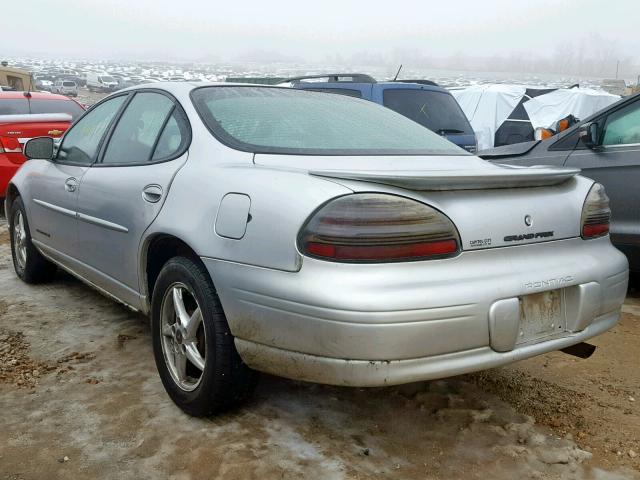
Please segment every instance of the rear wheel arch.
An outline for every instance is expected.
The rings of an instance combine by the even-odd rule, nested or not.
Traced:
[[[194,249],[178,237],[168,234],[159,233],[152,236],[146,240],[143,250],[143,255],[141,269],[143,273],[143,283],[142,287],[146,296],[146,304],[150,312],[151,298],[156,281],[160,272],[165,264],[172,258],[179,256],[188,258],[197,263],[202,263]]]

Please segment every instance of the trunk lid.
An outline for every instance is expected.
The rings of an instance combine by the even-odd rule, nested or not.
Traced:
[[[60,138],[69,127],[71,122],[71,116],[67,114],[24,114],[22,115],[0,115],[0,147],[12,162],[19,164],[25,161],[23,153],[24,144],[32,138],[43,136],[48,136],[54,138]]]
[[[255,155],[256,164],[280,168],[303,168],[313,175],[338,182],[356,192],[381,191],[409,197],[430,205],[447,215],[457,227],[460,237],[462,250],[470,250],[514,246],[576,237],[580,235],[580,222],[582,207],[592,181],[578,176],[579,170],[548,167],[522,167],[514,168],[491,164],[474,156],[443,157],[308,157],[274,155]]]

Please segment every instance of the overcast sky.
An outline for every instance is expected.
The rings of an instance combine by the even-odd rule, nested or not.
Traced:
[[[640,63],[640,11],[637,0],[450,0],[367,1],[363,0],[207,0],[27,0],[21,1],[7,0],[2,2],[2,37],[0,55],[50,55],[58,57],[155,60],[232,60],[252,52],[262,51],[313,62],[320,62],[333,55],[371,54],[398,51],[419,51],[431,57],[457,55],[478,56],[507,55],[512,52],[542,55],[558,51],[559,45],[578,42],[598,35],[615,53],[632,59],[633,63]]]

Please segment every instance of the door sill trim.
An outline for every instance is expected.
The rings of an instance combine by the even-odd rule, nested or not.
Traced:
[[[55,250],[32,238],[32,243],[36,246],[37,250],[48,260],[87,285],[112,300],[125,306],[135,312],[145,313],[140,309],[125,301],[89,280],[85,277],[66,265],[57,260],[50,255],[46,253],[46,249]],[[66,255],[56,251],[60,256],[66,256]]]

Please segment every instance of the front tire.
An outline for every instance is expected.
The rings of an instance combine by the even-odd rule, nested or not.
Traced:
[[[21,198],[17,197],[12,204],[9,216],[11,250],[14,268],[17,275],[20,279],[27,283],[32,284],[42,283],[51,281],[55,275],[57,269],[55,265],[42,256],[32,243],[30,231],[23,202]]]
[[[167,262],[162,269],[155,284],[152,299],[152,332],[154,355],[161,380],[171,399],[185,412],[194,416],[206,416],[237,406],[249,396],[255,386],[257,375],[242,362],[235,348],[234,341],[216,291],[206,269],[200,263],[184,257],[175,257]]]

